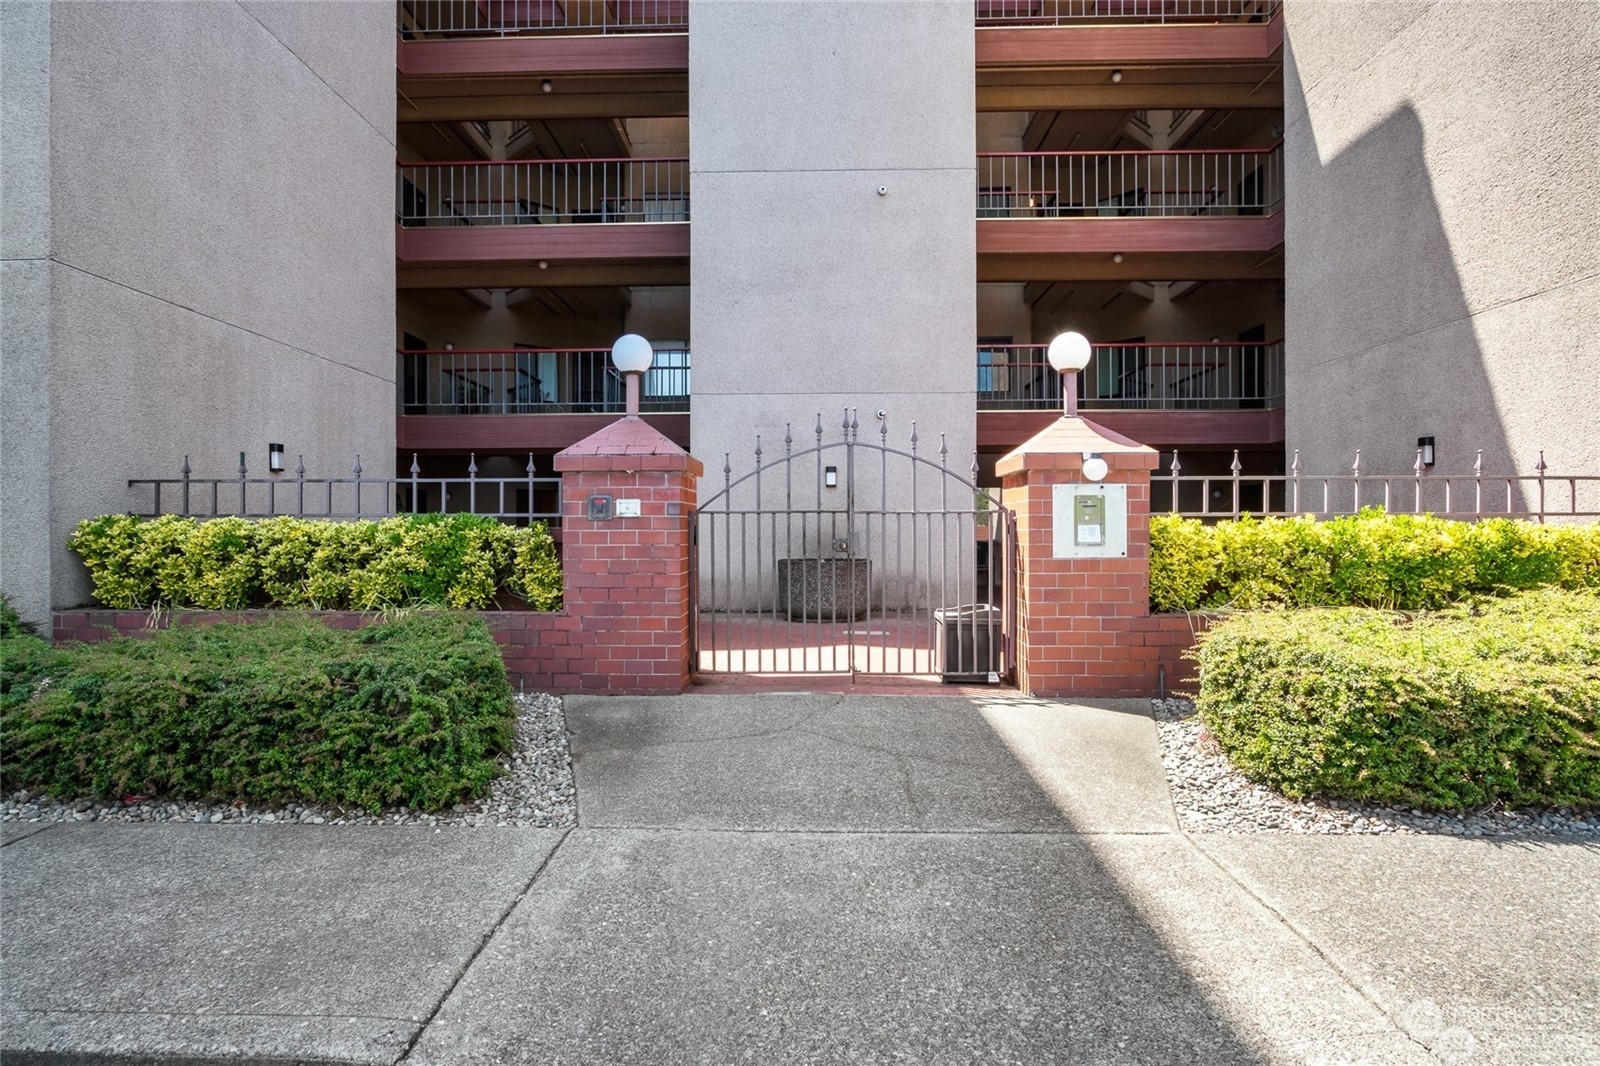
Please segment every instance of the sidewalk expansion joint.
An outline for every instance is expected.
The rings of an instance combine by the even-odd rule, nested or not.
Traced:
[[[502,910],[492,925],[484,934],[471,954],[461,966],[427,1015],[416,1028],[408,1043],[394,1061],[395,1066],[405,1062],[420,1041],[423,1035],[479,957],[516,908],[528,894],[539,877],[570,836],[571,829],[564,831],[561,838],[543,859],[513,898]]]
[[[1230,866],[1207,851],[1188,832],[1179,832],[1179,836],[1198,854],[1215,868],[1249,898],[1254,901],[1275,919],[1330,969],[1342,981],[1373,1008],[1398,1032],[1413,1044],[1431,1054],[1431,1049],[1396,1021],[1380,997],[1364,983],[1342,966],[1296,923],[1241,879]]]
[[[18,836],[10,840],[0,843],[0,848],[9,847],[23,840],[30,839],[50,830],[63,823],[57,822],[53,822],[43,826],[35,832]],[[10,824],[22,824],[26,825],[32,823],[7,823]]]
[[[1065,828],[1012,829],[992,828],[944,829],[937,828],[737,827],[691,826],[639,824],[589,824],[576,827],[586,832],[631,831],[694,834],[878,836],[942,836],[1041,837],[1068,838],[1093,837],[1174,837],[1182,834],[1172,829],[1122,829],[1084,830]]]

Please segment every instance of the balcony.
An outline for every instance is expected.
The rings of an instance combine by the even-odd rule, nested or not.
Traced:
[[[687,283],[689,198],[687,158],[629,158],[490,162],[401,163],[397,169],[397,250],[400,288],[587,285],[666,285]]]
[[[687,32],[688,23],[688,0],[401,0],[398,6],[399,30],[402,39],[437,37],[505,37],[535,35],[595,35]]]
[[[509,350],[403,350],[397,352],[397,437],[401,450],[503,452],[509,450],[553,451],[576,442],[624,413],[624,385],[611,363],[609,349],[516,348]],[[641,384],[641,414],[669,437],[687,447],[690,400],[690,352],[686,349],[656,350],[653,364]]]
[[[1162,151],[987,153],[978,156],[976,206],[980,281],[1003,281],[1178,278],[1193,280],[1260,278],[1282,273],[1276,254],[1283,241],[1283,150],[1281,144],[1261,149]]]
[[[1095,345],[1090,363],[1076,378],[1079,409],[1091,418],[1136,440],[1158,446],[1272,444],[1283,441],[1283,341],[1266,343],[1204,343]],[[1063,408],[1062,377],[1049,366],[1045,345],[989,345],[977,349],[976,384],[980,447],[1007,448],[1021,443],[1059,414]]]

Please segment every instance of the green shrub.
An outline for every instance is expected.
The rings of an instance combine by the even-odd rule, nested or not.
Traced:
[[[67,543],[86,562],[99,602],[114,608],[177,607],[227,610],[260,606],[302,609],[381,609],[419,605],[478,610],[491,606],[501,590],[514,592],[542,611],[561,606],[562,578],[554,542],[543,522],[517,529],[478,515],[406,515],[374,521],[332,522],[283,517],[252,521],[231,517],[201,521],[173,516],[145,520],[122,514],[83,521]]]
[[[1388,515],[1375,508],[1357,514],[1319,522],[1309,517],[1242,519],[1208,525],[1166,514],[1151,517],[1150,603],[1158,611],[1285,606],[1363,606],[1408,610],[1435,609],[1477,594],[1499,594],[1545,586],[1600,589],[1600,526],[1546,526],[1505,518],[1469,523],[1426,516]]]
[[[1543,589],[1500,600],[1484,600],[1412,617],[1362,608],[1249,612],[1219,622],[1203,638],[1197,655],[1201,669],[1199,713],[1235,765],[1246,775],[1292,796],[1318,795],[1437,809],[1474,809],[1497,801],[1511,805],[1600,805],[1600,594]]]
[[[289,801],[438,808],[482,792],[499,771],[495,759],[512,741],[511,691],[494,641],[481,620],[423,614],[352,631],[330,629],[301,616],[251,624],[179,627],[144,637],[50,650],[28,684],[13,684],[31,637],[4,639],[4,702],[0,717],[0,778],[6,788],[41,788],[59,796],[114,797],[129,794],[274,804]]]

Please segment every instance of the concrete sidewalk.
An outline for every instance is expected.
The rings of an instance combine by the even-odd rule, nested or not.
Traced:
[[[1186,836],[1176,829],[1151,722],[1141,701],[1077,706],[1006,697],[760,696],[568,699],[580,805],[578,830],[194,825],[5,827],[0,1051],[5,1062],[674,1063],[1600,1062],[1600,848],[1414,837]]]

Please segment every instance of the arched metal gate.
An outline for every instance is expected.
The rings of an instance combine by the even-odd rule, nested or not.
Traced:
[[[921,453],[915,422],[905,450],[889,445],[887,421],[880,414],[876,440],[863,440],[855,409],[847,409],[840,439],[826,442],[819,414],[812,445],[797,447],[791,426],[786,428],[780,457],[768,458],[757,436],[752,470],[735,479],[730,455],[725,457],[722,489],[700,502],[694,521],[696,551],[691,552],[695,670],[705,673],[883,674],[993,683],[1012,679],[1015,654],[1015,519],[990,492],[976,486],[976,456],[968,477],[950,470],[943,434],[934,458]]]

